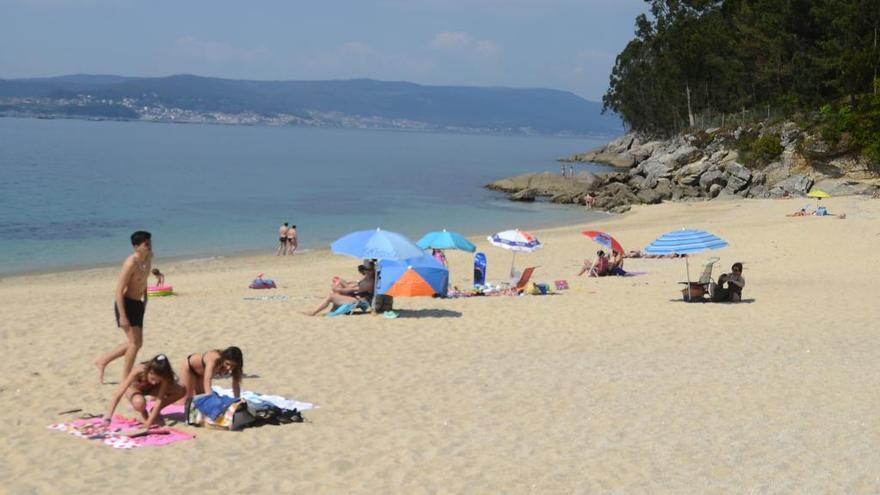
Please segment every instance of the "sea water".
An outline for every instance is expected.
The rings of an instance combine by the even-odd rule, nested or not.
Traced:
[[[131,122],[0,118],[0,274],[119,263],[131,250],[128,237],[135,229],[152,231],[157,258],[214,256],[246,251],[272,252],[276,248],[278,226],[285,221],[297,226],[301,248],[326,248],[335,238],[352,231],[379,227],[403,233],[415,240],[428,231],[446,228],[470,235],[516,228],[528,229],[591,220],[601,215],[573,205],[514,203],[482,186],[503,177],[537,171],[561,172],[556,158],[595,147],[608,139],[485,135],[343,129],[166,124]],[[593,171],[608,170],[597,165],[588,166]]]

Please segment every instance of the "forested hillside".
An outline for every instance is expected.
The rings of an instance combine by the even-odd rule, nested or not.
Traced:
[[[673,135],[690,128],[717,126],[743,121],[780,117],[795,118],[820,130],[825,139],[880,160],[880,47],[880,0],[649,0],[650,14],[637,17],[635,37],[617,57],[603,107],[620,115],[631,130],[653,135]]]

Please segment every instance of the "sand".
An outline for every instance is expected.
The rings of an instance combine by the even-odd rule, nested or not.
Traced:
[[[537,266],[536,281],[568,280],[572,288],[552,296],[396,299],[397,320],[367,315],[316,319],[297,314],[325,295],[332,275],[355,277],[356,260],[320,250],[288,258],[268,256],[167,263],[161,260],[161,231],[154,237],[159,264],[180,295],[149,301],[141,359],[165,351],[178,366],[188,353],[235,344],[245,352],[246,388],[317,403],[321,408],[306,413],[307,423],[256,428],[234,433],[180,426],[198,438],[168,446],[118,451],[47,429],[68,408],[103,414],[115,386],[98,384],[93,359],[122,340],[111,313],[116,267],[0,280],[0,397],[3,405],[0,420],[0,493],[140,493],[162,489],[262,493],[871,493],[880,491],[878,333],[880,201],[851,197],[822,201],[833,212],[846,212],[847,219],[784,216],[802,206],[801,200],[682,203],[643,207],[602,222],[535,232],[546,245],[540,252],[518,255],[518,268]],[[626,269],[649,273],[633,278],[577,278],[580,262],[599,247],[578,233],[585,228],[609,231],[629,250],[643,247],[660,234],[683,226],[707,229],[731,242],[729,248],[691,258],[692,275],[709,255],[720,256],[719,269],[742,260],[747,284],[742,304],[685,304],[678,291],[686,273],[684,260],[628,259]],[[512,254],[473,239],[489,257],[489,280],[505,280]],[[470,254],[451,251],[452,285],[467,286],[472,272]],[[261,271],[281,284],[275,291],[248,291],[247,283]],[[288,301],[244,300],[271,293],[290,296]],[[107,368],[108,379],[119,379],[121,360]]]

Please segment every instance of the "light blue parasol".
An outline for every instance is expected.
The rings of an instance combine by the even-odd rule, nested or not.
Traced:
[[[681,255],[698,253],[710,250],[720,249],[728,246],[728,242],[706,231],[693,229],[683,229],[675,231],[669,232],[660,236],[644,249],[647,254],[654,255],[658,255],[677,254]],[[688,286],[690,288],[689,269],[688,258],[685,256]]]
[[[396,260],[402,260],[423,255],[423,251],[404,236],[394,232],[378,229],[353,232],[338,239],[331,244],[331,251],[338,254],[345,254],[359,259]]]
[[[476,246],[460,234],[455,232],[445,230],[426,233],[416,244],[423,249],[456,249],[469,252],[475,252]]]

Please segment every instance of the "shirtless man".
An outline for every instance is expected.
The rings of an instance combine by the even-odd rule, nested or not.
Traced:
[[[147,291],[148,277],[151,272],[151,264],[153,255],[150,232],[138,231],[131,234],[131,242],[135,252],[124,261],[117,283],[114,308],[118,327],[124,331],[127,340],[111,351],[95,360],[95,364],[98,369],[100,382],[104,384],[104,371],[107,365],[114,360],[124,356],[124,366],[122,376],[122,382],[130,374],[138,351],[142,345],[142,336],[143,322],[147,299]]]
[[[279,229],[279,243],[278,247],[276,251],[276,255],[287,255],[287,235],[289,230],[288,226],[288,222],[284,222]]]
[[[286,234],[288,250],[288,255],[293,255],[296,250],[298,246],[298,241],[297,234],[296,225],[291,225]]]

